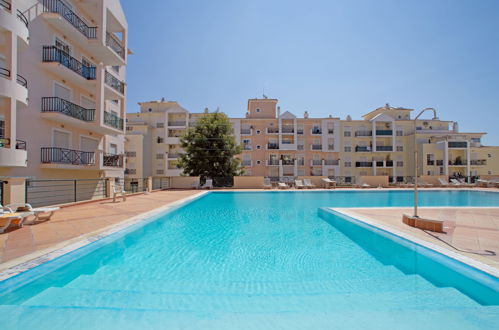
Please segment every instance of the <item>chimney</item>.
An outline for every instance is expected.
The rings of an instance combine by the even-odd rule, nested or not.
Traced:
[[[280,115],[280,106],[278,106],[277,109],[277,116],[279,119]]]
[[[304,114],[304,118],[307,119],[308,119],[309,116],[308,111],[305,111]]]

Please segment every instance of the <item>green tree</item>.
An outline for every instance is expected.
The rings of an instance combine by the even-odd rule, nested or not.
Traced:
[[[233,156],[242,153],[242,147],[236,143],[233,133],[233,127],[226,115],[218,112],[205,114],[197,120],[194,126],[187,130],[180,140],[180,144],[184,151],[180,157],[177,167],[183,169],[183,174],[191,176],[200,176],[202,184],[208,178],[213,178],[217,186],[217,178],[230,178],[244,173],[239,159]]]

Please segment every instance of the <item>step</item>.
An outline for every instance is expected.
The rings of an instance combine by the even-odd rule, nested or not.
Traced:
[[[367,311],[347,310],[336,312],[284,313],[221,313],[171,312],[148,310],[84,308],[37,307],[2,305],[0,310],[2,329],[67,330],[69,321],[72,329],[91,329],[95,330],[106,329],[185,329],[243,329],[250,330],[273,329],[312,329],[316,330],[327,329],[404,329],[408,330],[417,329],[433,330],[450,329],[499,329],[499,310],[497,306],[491,307],[459,308],[416,311],[412,309],[391,311]]]
[[[210,312],[300,312],[354,310],[387,310],[402,309],[409,306],[413,309],[422,309],[468,307],[478,307],[477,303],[453,288],[444,288],[406,292],[330,294],[306,295],[254,295],[248,294],[240,295],[178,294],[155,292],[128,291],[63,288],[50,288],[24,302],[22,305],[29,306],[43,306],[92,307],[126,309],[145,309]]]
[[[83,275],[65,286],[65,288],[111,290],[127,290],[145,292],[152,292],[194,294],[229,294],[276,295],[286,295],[293,294],[298,295],[344,293],[393,292],[437,289],[432,283],[417,275],[394,276],[385,278],[346,280],[338,280],[334,279],[321,281],[288,281],[276,282],[254,281],[159,281],[154,279],[150,280],[131,280],[122,278],[106,277],[98,277]]]

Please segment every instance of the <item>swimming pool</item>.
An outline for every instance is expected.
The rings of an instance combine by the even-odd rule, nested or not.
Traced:
[[[452,272],[431,278],[417,265],[420,261],[414,253],[406,253],[395,244],[384,243],[362,230],[360,226],[350,226],[338,219],[320,217],[317,211],[323,207],[411,206],[413,196],[411,192],[382,190],[371,192],[218,192],[210,193],[182,207],[160,216],[156,220],[109,238],[63,257],[72,261],[66,264],[57,259],[0,284],[4,294],[0,298],[0,329],[32,328],[41,329],[133,329],[141,328],[156,329],[270,329],[274,328],[297,329],[367,328],[439,329],[499,328],[499,307],[467,296],[446,282]],[[473,191],[422,191],[419,196],[421,206],[499,206],[499,194]],[[9,284],[43,275],[32,282],[9,292]],[[54,270],[47,274],[42,271],[52,265]]]

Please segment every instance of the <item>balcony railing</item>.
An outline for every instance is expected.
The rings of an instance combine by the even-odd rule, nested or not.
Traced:
[[[324,162],[324,165],[333,166],[339,165],[339,160],[326,159]]]
[[[125,169],[124,174],[127,175],[135,175],[136,173],[136,169]]]
[[[17,75],[17,80],[16,78],[17,83],[26,88],[28,84],[26,79],[22,76],[18,74]]]
[[[243,165],[241,166],[252,166],[252,161],[250,160],[242,160],[241,164]]]
[[[297,128],[297,134],[301,135],[305,134],[304,133],[303,129],[299,128],[298,130]]]
[[[294,165],[294,160],[290,159],[283,159],[282,161],[282,165],[287,166]]]
[[[28,20],[24,14],[19,10],[17,10],[17,17],[23,22],[26,27],[27,29],[28,27]]]
[[[268,143],[267,148],[268,149],[279,149],[279,144],[275,143]]]
[[[386,161],[385,164],[386,167],[393,167],[394,163],[393,161]]]
[[[56,164],[85,165],[95,165],[95,153],[69,149],[56,147],[47,147],[45,148],[41,148],[41,162],[47,164],[55,163]]]
[[[112,34],[108,32],[106,32],[106,45],[112,49],[115,52],[123,59],[125,59],[125,50],[121,42]]]
[[[273,159],[274,160],[268,160],[267,163],[269,166],[274,166],[279,165],[279,160]]]
[[[322,145],[320,145],[312,144],[312,150],[322,150]]]
[[[43,62],[57,62],[68,68],[83,77],[88,80],[96,80],[96,68],[92,66],[86,66],[76,59],[71,56],[67,53],[60,49],[55,46],[43,46],[43,52],[42,56]]]
[[[123,119],[117,116],[116,114],[105,111],[104,112],[104,124],[105,124],[111,127],[121,130],[123,130]]]
[[[80,120],[90,122],[95,120],[95,109],[87,109],[68,101],[58,97],[42,97],[42,112],[56,112],[61,113]]]
[[[382,161],[377,161],[375,163],[377,168],[378,167],[383,167],[384,166],[384,162]]]
[[[373,165],[373,163],[371,162],[356,162],[355,165],[357,167],[372,167]]]
[[[365,137],[372,136],[372,131],[356,131],[355,134],[356,137]]]
[[[355,149],[356,152],[369,152],[371,151],[371,147],[365,146],[356,146]]]
[[[7,78],[10,77],[10,70],[9,70],[5,68],[0,68],[0,76],[7,77]]]
[[[448,143],[448,147],[451,148],[467,148],[467,142],[465,141],[459,142],[461,141],[449,141]]]
[[[330,144],[328,146],[328,150],[334,150],[334,145]]]
[[[311,161],[311,165],[313,166],[322,165],[322,160],[318,159],[314,159],[312,160]]]
[[[240,130],[240,134],[243,135],[251,135],[251,129],[249,128],[241,128]]]
[[[383,136],[388,136],[393,135],[393,130],[376,130],[376,135]]]
[[[178,121],[180,120],[175,121],[173,120],[169,120],[168,122],[168,126],[182,126],[180,127],[186,126],[186,122],[185,120],[183,121]]]
[[[437,166],[443,166],[443,160],[437,160],[436,163]]]
[[[282,140],[282,144],[289,144],[287,145],[291,144],[294,144],[294,141],[290,140]]]
[[[290,134],[294,133],[294,127],[282,127],[282,133],[292,133]]]
[[[252,150],[252,145],[250,144],[244,144],[243,146],[243,150]]]
[[[467,162],[466,160],[457,160],[457,159],[453,161],[451,160],[448,161],[448,165],[455,166],[466,166]]]
[[[470,165],[487,165],[487,160],[485,159],[481,159],[483,160],[470,160]]]
[[[178,159],[180,156],[180,154],[175,152],[170,153],[169,151],[167,158],[168,156],[168,159]]]
[[[0,148],[6,148],[10,147],[11,142],[10,138],[0,138]],[[26,150],[26,141],[16,139],[16,142],[15,149],[22,150]]]
[[[311,130],[311,134],[314,135],[318,135],[322,134],[322,130],[319,128],[314,128]]]
[[[300,144],[301,145],[297,145],[297,150],[304,150],[304,145]]]
[[[121,154],[116,154],[104,153],[103,156],[103,166],[110,167],[123,167],[123,155]]]
[[[267,128],[267,134],[277,134],[279,133],[279,129],[277,128]]]
[[[11,3],[5,0],[0,0],[0,7],[3,7],[5,10],[10,11],[11,9]]]
[[[334,134],[334,129],[328,128],[328,134]]]
[[[376,146],[376,151],[393,151],[393,146],[378,146],[380,145]]]
[[[427,160],[427,166],[434,166],[435,165],[435,161],[433,160]]]
[[[56,13],[60,15],[80,32],[89,39],[97,39],[97,27],[90,27],[78,16],[63,2],[60,0],[43,0],[44,12]]]
[[[124,94],[125,88],[125,84],[107,71],[105,71],[105,82],[108,86],[112,88],[118,92],[122,94]]]

